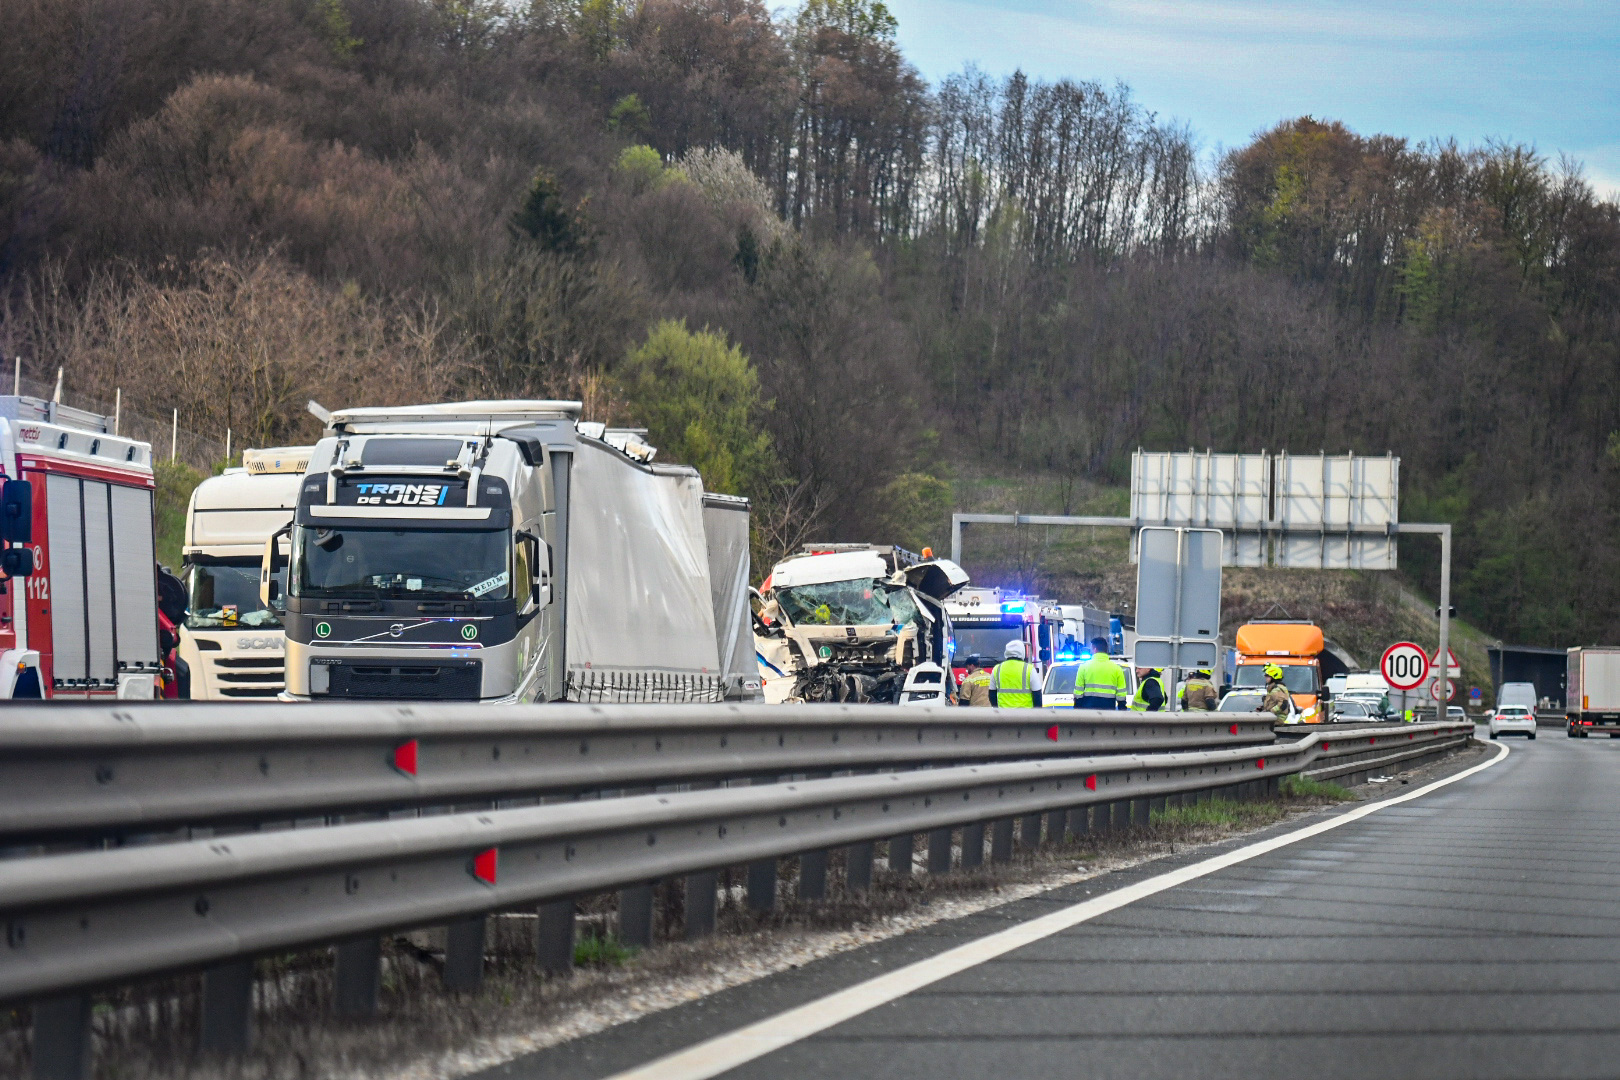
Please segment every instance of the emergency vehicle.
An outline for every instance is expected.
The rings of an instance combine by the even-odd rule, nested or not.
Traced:
[[[153,510],[154,480],[151,445],[113,434],[108,417],[27,396],[0,396],[0,537],[6,541],[0,599],[0,698],[153,699],[161,689]]]

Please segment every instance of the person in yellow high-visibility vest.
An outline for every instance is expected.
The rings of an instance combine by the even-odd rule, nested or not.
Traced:
[[[1123,668],[1108,657],[1108,639],[1099,637],[1091,640],[1092,654],[1076,671],[1075,707],[1087,709],[1122,710],[1126,708],[1128,696],[1126,673]]]
[[[1007,643],[1004,649],[1004,660],[991,672],[990,691],[991,705],[1004,708],[1028,708],[1041,706],[1043,682],[1040,672],[1025,659],[1026,651],[1024,643],[1019,639]]]

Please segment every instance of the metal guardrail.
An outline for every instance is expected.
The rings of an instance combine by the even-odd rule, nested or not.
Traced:
[[[7,947],[0,955],[0,1001],[25,1000],[346,938],[451,921],[712,868],[974,823],[1005,822],[1047,811],[1144,800],[1277,780],[1283,774],[1362,770],[1463,745],[1473,736],[1473,724],[1435,723],[1359,732],[1315,731],[1293,743],[1147,754],[1123,754],[992,763],[638,796],[295,830],[10,860],[0,881],[0,918],[6,923]]]
[[[205,826],[717,780],[796,773],[1269,744],[1274,739],[1270,716],[1245,714],[1149,714],[1068,710],[1001,710],[881,706],[557,706],[497,708],[448,705],[346,705],[339,709],[233,704],[227,705],[33,708],[9,711],[0,726],[0,846],[35,839],[141,833],[178,825]]]

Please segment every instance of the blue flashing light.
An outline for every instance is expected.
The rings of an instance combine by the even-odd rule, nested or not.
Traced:
[[[1026,606],[1023,602],[1006,602],[1001,605],[1004,612],[1022,612]]]

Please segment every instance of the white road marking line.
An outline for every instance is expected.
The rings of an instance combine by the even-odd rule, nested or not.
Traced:
[[[1370,804],[1293,832],[1252,844],[1157,876],[975,940],[824,997],[617,1074],[607,1080],[707,1080],[941,980],[1145,898],[1358,820],[1388,807],[1411,801],[1497,764],[1509,754],[1508,746],[1498,743],[1499,753],[1490,760],[1402,795]]]

